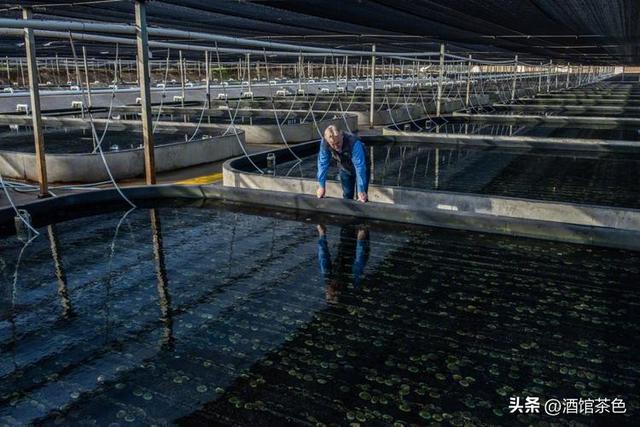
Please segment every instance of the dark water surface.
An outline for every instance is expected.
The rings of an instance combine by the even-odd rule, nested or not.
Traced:
[[[540,421],[594,425],[607,419],[605,415],[552,417],[508,414],[510,396],[538,396],[543,401],[550,398],[622,398],[628,414],[612,416],[612,422],[631,424],[639,409],[639,354],[640,253],[431,228],[351,223],[335,218],[299,217],[211,204],[206,207],[165,207],[95,215],[38,228],[42,234],[26,246],[14,236],[0,239],[0,424],[79,425],[410,425],[525,425]]]
[[[569,108],[560,105],[554,106],[530,104],[531,105],[521,104],[515,104],[507,106],[487,107],[481,109],[482,114],[511,115],[532,115],[555,116],[568,116],[611,117],[634,118],[640,117],[640,107],[614,107],[605,105],[603,110],[597,106],[579,106],[579,109]]]
[[[94,148],[94,140],[91,129],[65,128],[44,128],[45,153],[61,154],[65,153],[72,154],[91,153]],[[0,151],[14,151],[31,153],[35,152],[32,128],[21,126],[16,129],[12,129],[7,126],[0,126]],[[143,140],[141,131],[108,129],[102,143],[102,148],[104,152],[142,148]],[[213,130],[197,131],[195,135],[193,130],[185,132],[169,132],[158,130],[154,135],[154,144],[161,145],[182,142],[189,140],[196,141],[220,134],[222,131]],[[98,138],[102,138],[104,128],[97,127]]]
[[[446,123],[439,124],[429,123],[422,120],[398,126],[399,130],[408,131],[447,134],[457,134],[491,136],[517,136],[540,137],[594,139],[636,141],[640,141],[640,126],[624,125],[605,125],[555,124],[550,123],[536,124],[520,122],[510,124],[498,121],[485,121],[458,119],[454,118],[448,118]],[[391,127],[394,131],[397,127]]]
[[[523,198],[633,208],[640,208],[640,154],[630,153],[602,153],[532,149],[483,148],[460,145],[441,145],[429,143],[401,143],[383,144],[371,142],[367,147],[369,157],[373,158],[372,183],[382,185]],[[297,177],[315,178],[317,169],[315,156],[304,158],[300,165],[290,162],[276,165],[276,174]],[[328,177],[337,180],[338,169],[333,162]]]

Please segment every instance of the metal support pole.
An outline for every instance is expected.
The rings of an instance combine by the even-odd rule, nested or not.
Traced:
[[[440,161],[439,156],[439,149],[437,148],[435,149],[434,170],[434,189],[437,190],[439,186],[439,170],[440,164],[439,166]]]
[[[56,53],[55,56],[56,75],[56,77],[55,81],[57,85],[60,85],[61,81],[60,77],[60,73],[59,60],[58,53]]]
[[[76,84],[78,87],[79,89],[82,85],[81,80],[81,76],[79,66],[77,59],[77,57],[74,57],[74,62],[75,74]]]
[[[371,64],[371,76],[370,99],[370,109],[369,113],[370,127],[372,130],[374,126],[374,106],[375,84],[375,74],[376,58],[375,54],[376,50],[376,45],[374,44],[372,45]]]
[[[550,60],[549,65],[547,69],[547,77],[546,92],[549,93],[550,91],[551,68],[554,61]]]
[[[515,55],[514,66],[512,81],[511,95],[511,99],[512,103],[515,99],[516,93],[517,80],[518,64],[518,55]]]
[[[181,92],[181,106],[184,107],[185,91],[185,71],[183,57],[181,49],[179,52],[179,70],[180,74]]]
[[[571,67],[570,63],[567,63],[567,73],[566,78],[565,87],[567,90],[570,86],[570,75]]]
[[[36,58],[34,30],[25,28],[24,35],[27,60],[29,86],[30,92],[32,122],[35,146],[36,166],[39,184],[39,197],[47,197],[49,196],[43,133],[42,130],[42,119],[40,106],[39,83],[39,76],[36,63]],[[29,8],[23,8],[23,20],[31,19],[33,11]]]
[[[441,43],[440,48],[439,75],[438,79],[437,88],[436,116],[440,117],[441,113],[442,95],[443,90],[444,72],[444,67],[445,45]]]
[[[302,89],[302,76],[303,64],[303,60],[302,55],[299,56],[298,65],[298,93],[301,93]]]
[[[116,60],[114,60],[114,75],[113,84],[117,84],[119,83],[118,68],[118,61]]]
[[[87,64],[86,47],[84,46],[82,47],[83,55],[83,61],[85,77],[85,82],[87,90],[88,98],[88,108],[92,107],[92,98],[90,81],[88,68]]]
[[[583,82],[583,67],[581,64],[578,68],[578,85],[581,86]]]
[[[250,63],[250,55],[248,52],[246,55],[246,69],[247,73],[248,89],[249,92],[252,92],[251,87],[251,82]]]
[[[210,70],[209,51],[205,51],[205,61],[206,83],[206,96],[207,108],[211,108],[211,104],[210,83],[210,74],[211,74]]]
[[[68,60],[69,59],[65,58],[64,62],[66,74],[66,84],[69,85],[71,84],[71,78],[69,68]]]
[[[540,93],[542,89],[542,69],[543,63],[540,63],[540,67],[538,71],[538,84],[537,93]]]
[[[348,56],[345,56],[345,78],[347,81],[347,86],[348,84],[349,75],[348,68]]]
[[[145,174],[146,184],[151,185],[156,183],[154,149],[152,127],[151,94],[150,84],[148,39],[145,0],[135,0],[135,7],[136,37],[137,45],[137,61],[138,79],[140,87],[141,112],[144,148]]]
[[[23,63],[21,57],[19,60],[19,66],[21,78],[21,82],[23,87],[24,87],[27,85],[25,77]],[[36,68],[37,70],[37,66],[36,64]]]
[[[7,85],[11,85],[10,67],[10,64],[8,56],[6,57],[7,77],[7,81],[8,79]]]
[[[467,80],[466,89],[465,100],[465,107],[469,107],[470,97],[471,83],[472,61],[472,55],[468,55],[469,61],[468,60]]]

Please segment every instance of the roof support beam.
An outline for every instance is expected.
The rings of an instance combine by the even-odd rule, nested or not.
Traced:
[[[141,109],[141,113],[143,136],[144,155],[145,171],[145,180],[148,185],[156,184],[155,168],[154,147],[152,128],[150,75],[148,51],[148,42],[145,0],[136,0],[135,5],[135,19],[137,30],[136,38],[137,46],[137,64],[138,78],[140,89]]]
[[[39,87],[39,74],[36,61],[35,40],[33,30],[29,28],[24,28],[24,34],[25,46],[27,59],[28,75],[30,94],[33,131],[35,147],[36,165],[39,183],[39,192],[38,197],[47,197],[49,196],[45,154],[44,149],[44,140],[42,126],[42,120],[40,104]],[[30,20],[32,16],[32,10],[29,8],[23,8],[23,20]]]

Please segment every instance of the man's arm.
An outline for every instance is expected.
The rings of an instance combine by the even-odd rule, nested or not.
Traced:
[[[326,178],[330,164],[331,160],[331,155],[329,150],[326,146],[326,144],[323,139],[321,139],[317,163],[317,180],[319,187],[324,189],[326,184]]]
[[[368,179],[367,175],[366,160],[365,154],[364,147],[363,143],[359,140],[357,140],[354,145],[352,155],[352,162],[356,171],[356,179],[357,191],[359,195],[364,193],[366,198],[366,183]]]

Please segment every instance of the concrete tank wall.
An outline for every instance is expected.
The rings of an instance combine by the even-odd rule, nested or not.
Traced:
[[[473,194],[462,194],[437,191],[422,191],[390,186],[369,185],[369,201],[409,206],[416,209],[441,211],[462,214],[487,215],[531,220],[566,223],[580,225],[606,227],[640,231],[640,210],[581,205],[569,203],[551,202]],[[246,188],[314,195],[318,184],[312,179],[262,175],[240,172],[231,168],[228,161],[223,168],[223,180],[225,187]],[[342,191],[340,182],[328,181],[326,188],[328,197],[341,197]]]
[[[224,136],[217,136],[210,139],[188,142],[182,142],[155,147],[155,160],[156,172],[161,172],[222,160],[241,155],[242,151],[234,134],[230,133]],[[99,153],[93,154],[46,154],[48,182],[96,182],[108,180],[108,175]],[[143,150],[139,148],[114,152],[103,153],[113,175],[116,180],[141,176],[144,172]],[[0,151],[0,173],[7,178],[37,181],[36,162],[35,154],[31,153]],[[244,144],[244,134],[240,129],[237,136]]]
[[[527,221],[531,226],[528,232],[534,233],[538,237],[555,239],[559,227],[574,226],[612,230],[640,233],[640,210],[633,209],[536,200],[478,194],[420,190],[394,186],[386,186],[371,184],[369,188],[369,200],[381,205],[396,205],[408,210],[420,212],[424,216],[431,216],[463,218],[470,224],[489,218],[494,222],[493,231],[510,233],[509,227],[517,222]],[[241,158],[227,161],[223,167],[223,183],[225,187],[244,189],[257,189],[265,191],[304,195],[314,195],[318,185],[314,179],[267,175],[247,172],[246,159]],[[293,150],[303,158],[317,152],[317,142],[294,146]],[[328,197],[341,197],[342,192],[340,183],[328,180],[326,188]],[[285,162],[293,159],[293,155],[284,149],[274,151],[279,162]],[[252,159],[259,165],[265,165],[266,153],[259,153]],[[402,221],[403,210],[399,209],[397,221]],[[384,137],[373,139],[386,141],[395,139]],[[554,224],[550,228],[546,224]]]

